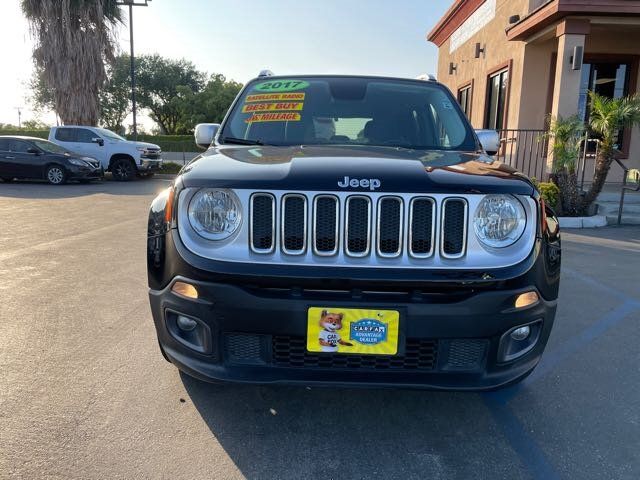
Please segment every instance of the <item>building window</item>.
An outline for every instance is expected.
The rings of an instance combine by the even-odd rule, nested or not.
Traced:
[[[457,98],[462,110],[469,120],[470,119],[471,111],[472,84],[470,84],[458,90]]]
[[[609,98],[620,98],[629,95],[629,84],[631,67],[631,63],[623,63],[613,61],[609,62],[602,62],[584,63],[582,68],[578,108],[578,115],[585,122],[589,122],[589,99],[588,92],[591,91],[595,92],[602,96]],[[619,130],[616,148],[622,151],[623,147],[625,134],[624,130]]]
[[[509,70],[505,69],[489,76],[488,83],[485,122],[485,128],[489,129],[498,130],[503,129],[505,124],[508,86],[509,76]]]

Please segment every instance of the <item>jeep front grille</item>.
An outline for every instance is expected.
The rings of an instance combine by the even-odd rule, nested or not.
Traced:
[[[437,215],[440,210],[440,256],[445,259],[456,259],[464,256],[467,242],[468,205],[466,199],[455,197],[445,198],[439,203],[431,197],[417,196],[408,199],[400,196],[388,195],[380,196],[376,201],[372,197],[358,194],[350,195],[343,199],[331,194],[318,194],[309,196],[299,193],[285,193],[278,200],[270,193],[253,193],[250,202],[250,248],[255,253],[266,254],[273,253],[278,246],[281,253],[293,256],[306,254],[310,243],[313,255],[324,257],[335,256],[341,252],[354,259],[374,255],[381,258],[392,259],[405,255],[414,259],[428,258],[434,255],[436,244]]]

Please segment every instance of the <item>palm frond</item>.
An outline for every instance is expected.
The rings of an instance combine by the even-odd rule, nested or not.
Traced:
[[[43,71],[43,81],[53,94],[56,111],[65,124],[96,124],[99,110],[98,93],[106,77],[105,62],[113,59],[116,46],[115,36],[116,28],[122,19],[122,13],[114,0],[22,0],[22,9],[30,24],[30,29],[35,45],[33,55],[35,66]]]

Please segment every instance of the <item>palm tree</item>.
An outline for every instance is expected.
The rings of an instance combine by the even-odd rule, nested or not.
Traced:
[[[589,126],[592,132],[600,136],[600,145],[597,156],[593,181],[589,190],[582,199],[581,211],[586,211],[600,193],[604,184],[612,162],[617,153],[616,142],[620,130],[640,124],[640,94],[626,97],[613,99],[601,96],[594,92],[590,92],[590,111]]]
[[[576,164],[580,151],[580,144],[584,128],[583,122],[576,116],[566,118],[549,118],[549,127],[547,135],[552,141],[553,162],[552,169],[554,180],[560,191],[560,200],[561,214],[571,216],[580,215],[580,196],[577,179]]]
[[[121,11],[114,0],[22,0],[22,10],[29,21],[32,35],[35,41],[33,56],[36,68],[41,69],[45,86],[51,90],[56,112],[64,124],[97,125],[99,113],[98,93],[106,77],[105,61],[113,61],[115,48],[115,28],[121,21]]]

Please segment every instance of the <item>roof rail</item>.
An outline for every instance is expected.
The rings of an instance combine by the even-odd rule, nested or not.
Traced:
[[[263,69],[265,70],[261,70],[258,76],[258,78],[263,77],[270,77],[274,75],[272,71],[267,69]]]
[[[436,76],[433,74],[428,74],[424,73],[415,78],[419,80],[429,81],[433,81],[433,82],[437,81]]]

